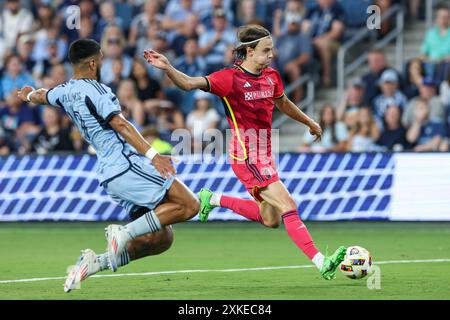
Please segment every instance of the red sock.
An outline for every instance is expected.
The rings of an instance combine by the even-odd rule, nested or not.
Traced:
[[[303,223],[299,217],[297,210],[292,210],[287,212],[282,215],[283,221],[288,234],[294,243],[307,255],[310,260],[319,252],[314,243],[306,227]]]
[[[246,200],[222,195],[220,201],[220,206],[230,209],[244,217],[250,220],[260,222],[258,223],[265,224],[260,214],[259,207],[255,201],[251,200]]]

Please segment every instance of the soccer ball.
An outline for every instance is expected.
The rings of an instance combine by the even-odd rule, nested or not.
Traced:
[[[351,246],[347,248],[345,257],[343,261],[340,266],[341,272],[346,276],[352,279],[360,279],[365,277],[371,271],[372,261],[369,251],[362,247],[358,246]]]

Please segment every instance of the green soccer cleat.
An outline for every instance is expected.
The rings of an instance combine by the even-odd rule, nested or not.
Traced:
[[[209,213],[217,206],[210,204],[210,200],[213,194],[213,192],[207,189],[203,188],[197,193],[199,200],[200,198],[200,206],[199,217],[201,222],[206,222],[208,219]]]
[[[336,274],[336,271],[340,264],[344,259],[346,254],[346,249],[344,246],[340,246],[331,256],[326,256],[324,259],[323,265],[320,271],[321,274],[323,278],[327,280],[331,280],[335,278]]]

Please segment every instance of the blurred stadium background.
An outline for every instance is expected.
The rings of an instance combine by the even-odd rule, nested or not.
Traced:
[[[274,112],[274,128],[279,130],[279,155],[277,160],[281,178],[298,202],[301,219],[308,221],[314,220],[313,233],[331,224],[318,221],[356,220],[375,220],[348,225],[336,223],[333,240],[319,234],[318,239],[334,243],[352,236],[353,229],[371,230],[372,241],[367,241],[360,232],[345,245],[358,244],[378,249],[377,258],[396,259],[389,249],[403,250],[406,243],[395,247],[396,238],[383,242],[386,230],[399,231],[406,227],[415,243],[405,258],[448,258],[448,223],[437,225],[425,221],[450,221],[450,1],[390,0],[166,0],[103,1],[83,0],[0,0],[0,243],[19,243],[22,236],[32,235],[39,236],[60,226],[70,234],[65,239],[79,245],[77,233],[96,228],[100,244],[103,223],[45,224],[25,223],[25,221],[123,221],[129,218],[99,187],[95,172],[96,158],[67,117],[59,109],[23,103],[16,98],[16,90],[25,85],[50,88],[71,79],[71,69],[66,57],[69,44],[78,38],[93,38],[101,43],[105,56],[101,81],[113,88],[120,101],[125,115],[161,153],[170,153],[177,141],[170,140],[173,130],[184,128],[193,133],[192,139],[202,144],[201,136],[194,134],[194,128],[216,128],[224,132],[228,127],[221,102],[210,94],[179,91],[162,73],[146,64],[142,57],[143,50],[150,47],[165,54],[177,68],[190,75],[204,75],[232,64],[236,27],[249,23],[262,24],[272,32],[276,50],[273,66],[280,71],[285,82],[285,91],[297,105],[320,122],[324,130],[324,139],[319,143],[313,143],[304,127],[278,113]],[[194,163],[183,161],[176,166],[180,177],[195,193],[203,186],[235,196],[247,197],[246,191],[235,177],[224,156],[218,161]],[[52,275],[32,268],[15,273],[0,262],[0,280]],[[58,261],[53,273],[59,275],[78,253],[72,251]],[[241,220],[240,216],[222,209],[211,215],[212,220]],[[208,229],[208,225],[180,227],[180,234],[194,232]],[[254,230],[245,222],[229,222],[231,230]],[[390,222],[380,221],[421,221],[416,229]],[[213,224],[209,234],[224,232],[226,224]],[[419,236],[421,230],[437,237],[429,243]],[[59,241],[57,231],[54,239],[48,239],[48,255],[53,249],[50,244]],[[25,258],[13,256],[16,265],[27,263]],[[163,261],[160,271],[170,269],[170,264]],[[9,283],[9,292],[23,292]],[[228,240],[216,239],[215,247],[220,246]],[[424,297],[443,297],[440,291]],[[380,9],[381,20],[371,20]],[[248,266],[239,258],[235,265]],[[177,269],[182,269],[185,262],[178,261]],[[377,238],[386,245],[377,247]],[[435,246],[426,252],[425,245]],[[379,9],[367,10],[373,4]],[[3,245],[2,254],[9,250]],[[425,253],[416,257],[413,252]]]

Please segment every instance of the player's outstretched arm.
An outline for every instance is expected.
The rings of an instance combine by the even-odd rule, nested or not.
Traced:
[[[320,140],[322,135],[322,130],[319,124],[312,119],[298,108],[295,104],[286,97],[284,94],[281,98],[275,99],[275,103],[278,109],[293,119],[308,126],[312,135],[316,136],[315,141]]]
[[[40,104],[42,105],[49,104],[47,99],[46,94],[48,90],[43,88],[36,90],[33,87],[29,86],[25,86],[19,90],[17,94],[20,99],[25,102],[31,102],[35,104]]]
[[[171,175],[176,176],[176,171],[171,162],[171,157],[162,155],[155,151],[151,146],[142,136],[130,122],[125,119],[121,113],[113,116],[109,123],[114,130],[121,134],[123,138],[139,152],[147,157],[151,160],[154,167],[161,174],[163,178],[167,178]]]
[[[144,51],[144,57],[148,63],[155,67],[165,71],[170,79],[174,82],[175,85],[184,90],[190,91],[196,89],[203,89],[207,88],[208,84],[206,79],[202,77],[191,77],[181,72],[172,66],[169,61],[164,55],[160,54],[153,50],[149,49]]]

